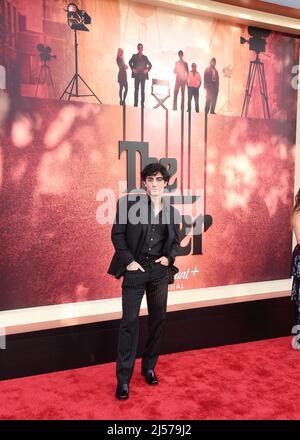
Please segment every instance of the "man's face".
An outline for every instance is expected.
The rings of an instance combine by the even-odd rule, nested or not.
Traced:
[[[192,71],[195,72],[196,70],[196,66],[197,68],[196,64],[193,63],[192,66]]]
[[[143,50],[143,46],[142,45],[138,45],[137,47],[139,55],[140,54],[142,54]]]
[[[183,58],[183,53],[180,52],[178,55],[179,55],[179,59],[182,60]]]
[[[155,175],[151,176],[147,176],[147,177],[144,183],[148,194],[151,196],[155,196],[158,197],[163,195],[164,188],[167,186],[167,182],[164,181],[163,176],[159,171]]]
[[[216,65],[216,60],[211,60],[211,67],[213,67],[213,69]]]

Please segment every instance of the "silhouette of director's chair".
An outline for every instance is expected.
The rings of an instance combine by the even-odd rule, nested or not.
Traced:
[[[159,108],[157,107],[162,106],[166,111],[167,109],[164,104],[164,103],[170,96],[170,91],[169,80],[166,80],[152,79],[151,95],[153,95],[155,99],[156,99],[158,103],[154,106],[154,109]]]

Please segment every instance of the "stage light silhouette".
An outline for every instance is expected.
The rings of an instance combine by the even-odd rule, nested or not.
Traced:
[[[68,97],[68,101],[70,101],[72,97],[85,97],[94,96],[100,104],[102,104],[101,100],[97,96],[84,80],[78,72],[78,40],[77,31],[90,31],[84,24],[91,24],[91,17],[84,10],[80,10],[75,3],[70,3],[65,11],[67,14],[67,19],[69,27],[74,31],[75,45],[75,73],[67,86],[61,95],[60,100],[62,100],[66,94]],[[83,83],[90,92],[90,94],[79,94],[79,80]],[[75,92],[73,92],[75,86]]]

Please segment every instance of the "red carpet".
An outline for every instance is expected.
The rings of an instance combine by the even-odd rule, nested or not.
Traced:
[[[145,383],[140,374],[140,360],[136,363],[135,373],[131,382],[129,399],[121,402],[115,399],[115,367],[113,363],[73,370],[0,382],[0,419],[106,419],[111,420],[124,419],[164,419],[169,420],[198,419],[300,419],[300,353],[291,348],[291,337],[192,351],[161,356],[156,369],[160,382],[158,386],[151,386]]]

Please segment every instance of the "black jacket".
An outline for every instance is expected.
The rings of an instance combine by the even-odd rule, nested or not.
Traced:
[[[215,68],[216,74],[216,80],[214,81],[212,81],[212,68],[213,67],[209,66],[205,69],[204,76],[204,87],[206,90],[218,92],[219,90],[219,75],[217,70]]]
[[[140,254],[146,235],[148,224],[146,220],[148,213],[148,196],[145,192],[126,196],[119,199],[117,206],[115,221],[112,228],[111,237],[115,250],[114,254],[107,272],[118,279],[125,273],[127,265],[136,259]],[[181,222],[181,217],[179,211],[169,204],[169,199],[163,196],[163,217],[168,229],[168,236],[164,246],[163,253],[170,261],[169,270],[169,284],[174,283],[174,275],[180,270],[174,264],[175,259],[179,252],[180,245],[179,234],[179,226]],[[140,220],[134,224],[131,216],[136,213]]]
[[[129,65],[131,69],[137,69],[137,73],[132,72],[132,78],[140,77],[143,78],[148,79],[148,73],[144,74],[143,70],[148,69],[149,72],[153,66],[147,57],[148,56],[142,55],[141,59],[139,58],[139,54],[133,54],[130,60],[129,61]]]

